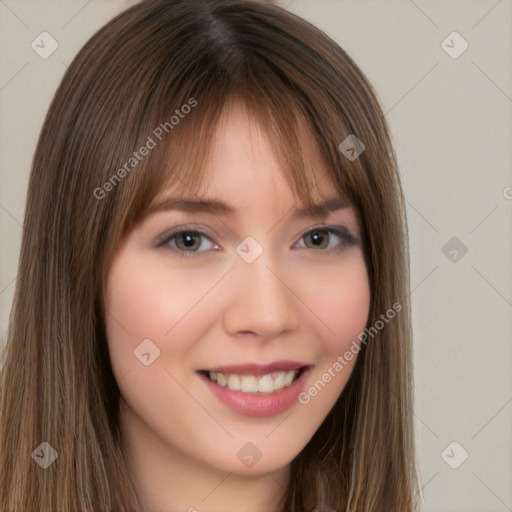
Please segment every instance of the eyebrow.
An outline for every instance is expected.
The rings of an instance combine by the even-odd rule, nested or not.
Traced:
[[[164,211],[177,210],[192,213],[206,213],[215,215],[232,216],[236,213],[235,209],[223,201],[205,199],[201,200],[195,200],[184,198],[179,198],[169,197],[149,207],[145,215],[149,216]],[[351,202],[342,198],[335,197],[327,200],[319,204],[310,205],[296,209],[293,214],[293,218],[325,218],[332,212],[347,208],[352,206]]]

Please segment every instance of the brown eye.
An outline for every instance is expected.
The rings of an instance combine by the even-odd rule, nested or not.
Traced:
[[[333,250],[337,250],[342,249],[347,246],[358,244],[358,239],[353,236],[345,227],[334,227],[326,226],[324,227],[317,227],[310,230],[301,237],[301,240],[304,240],[305,248],[327,253]]]
[[[177,248],[179,249],[196,251],[200,247],[201,243],[201,235],[196,233],[188,232],[184,232],[177,235],[172,238],[175,239]]]
[[[165,234],[157,241],[156,246],[159,247],[168,247],[178,252],[199,253],[211,250],[215,245],[209,236],[202,232],[189,229],[177,229]]]
[[[313,245],[309,248],[317,249],[321,249],[326,248],[330,240],[329,234],[328,230],[324,229],[316,229],[312,231],[303,236],[305,240],[310,240]],[[306,245],[307,247],[307,242]]]

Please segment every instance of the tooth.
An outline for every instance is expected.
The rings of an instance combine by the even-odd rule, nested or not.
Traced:
[[[240,382],[241,390],[244,392],[249,392],[253,393],[258,391],[258,383],[255,376],[241,376]]]
[[[229,376],[228,381],[228,387],[233,390],[238,391],[240,390],[240,380],[238,376],[233,374]]]
[[[262,393],[272,393],[274,390],[274,382],[270,374],[268,374],[263,376],[259,379],[258,386],[258,391]]]
[[[282,372],[276,372],[276,376],[274,378],[274,390],[278,390],[282,389],[285,385],[285,373],[281,371]]]
[[[225,375],[221,373],[217,373],[217,378],[216,376],[217,382],[217,384],[223,387],[226,387],[228,382],[226,377]]]
[[[257,392],[269,394],[291,385],[298,372],[294,371],[285,372],[283,371],[278,371],[258,377],[253,375],[243,375],[231,374],[228,376],[220,372],[209,372],[210,379],[219,385],[237,391],[241,391],[247,393],[257,393]]]
[[[290,386],[296,374],[296,372],[294,371],[290,371],[286,373],[284,379],[284,385],[286,386]]]

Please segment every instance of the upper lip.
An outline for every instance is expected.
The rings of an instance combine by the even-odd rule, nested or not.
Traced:
[[[291,361],[277,361],[265,364],[257,364],[253,363],[238,365],[225,365],[212,367],[204,370],[203,371],[217,372],[227,374],[254,375],[259,376],[279,371],[288,371],[299,370],[303,368],[311,366],[311,365],[299,362]]]

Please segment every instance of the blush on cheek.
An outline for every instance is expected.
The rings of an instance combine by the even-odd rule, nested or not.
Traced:
[[[178,272],[174,271],[170,272],[160,257],[143,265],[135,265],[136,258],[124,252],[124,256],[115,261],[110,274],[107,288],[106,317],[107,337],[112,364],[116,376],[121,377],[130,369],[137,369],[141,363],[136,358],[134,352],[143,341],[149,339],[159,348],[161,354],[152,365],[158,366],[163,365],[171,371],[172,361],[182,361],[193,347],[192,340],[200,340],[209,324],[207,318],[217,319],[212,313],[216,295],[209,292],[219,278],[213,272],[204,278],[197,278],[197,270]],[[192,271],[196,277],[192,278]]]
[[[324,287],[320,278],[316,280],[315,293],[310,293],[309,297],[313,300],[308,305],[321,321],[319,328],[322,330],[326,350],[331,356],[345,351],[364,329],[368,318],[370,303],[370,291],[366,267],[362,261],[343,270],[339,273],[339,284],[333,285],[332,275],[326,277]]]
[[[187,314],[207,291],[211,284],[200,279],[190,279],[186,272],[169,271],[158,258],[152,261],[149,257],[147,263],[143,267],[137,259],[125,257],[114,265],[109,283],[107,310],[125,329],[137,337],[163,336],[183,317]],[[123,276],[123,279],[116,279],[116,275]]]
[[[112,288],[107,305],[107,313],[111,318],[110,324],[115,332],[129,336],[133,340],[148,338],[152,336],[161,336],[166,322],[166,312],[173,309],[167,309],[168,305],[161,300],[157,300],[159,295],[157,290],[147,282],[144,275],[128,274],[128,276],[119,286]],[[169,302],[169,296],[165,299]]]
[[[346,350],[351,344],[353,340],[357,340],[357,336],[364,331],[368,319],[370,300],[370,295],[368,290],[363,285],[358,289],[354,289],[352,293],[340,299],[338,303],[338,314],[333,312],[333,322],[335,332],[339,333],[338,340],[338,350]]]

